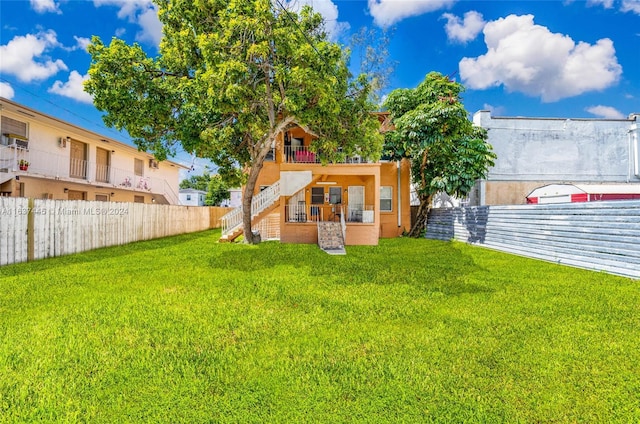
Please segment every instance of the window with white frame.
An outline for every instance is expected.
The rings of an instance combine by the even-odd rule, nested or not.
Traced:
[[[393,191],[391,186],[380,186],[380,212],[391,212],[392,210]]]

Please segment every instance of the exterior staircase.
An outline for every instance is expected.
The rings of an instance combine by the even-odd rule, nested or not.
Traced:
[[[254,196],[252,200],[251,217],[252,223],[257,222],[265,217],[279,205],[280,195],[280,181],[278,181]],[[230,212],[226,214],[221,218],[222,224],[222,236],[218,242],[232,242],[244,233],[243,224],[243,209],[241,205]]]
[[[318,244],[321,249],[327,253],[333,255],[346,255],[346,251],[344,248],[345,233],[344,218],[341,218],[341,222],[325,221],[318,221]]]

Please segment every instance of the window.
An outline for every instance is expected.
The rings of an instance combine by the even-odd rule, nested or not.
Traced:
[[[329,203],[332,204],[341,204],[342,202],[342,188],[340,187],[330,187],[329,190]]]
[[[392,186],[380,186],[380,212],[392,212]]]
[[[22,137],[26,139],[28,138],[27,129],[27,123],[22,122],[2,115],[1,122],[1,134],[13,134],[11,135]]]
[[[187,202],[188,201],[191,201],[191,195],[188,194],[186,197]]]
[[[134,159],[134,172],[136,176],[144,176],[144,161],[140,159]]]
[[[136,195],[134,197],[134,203],[145,203],[144,200],[144,196],[140,196]]]
[[[311,190],[311,203],[314,204],[324,204],[324,188],[322,187],[312,187]]]
[[[109,201],[109,196],[105,194],[96,194],[95,196],[95,200],[98,201],[105,202]]]

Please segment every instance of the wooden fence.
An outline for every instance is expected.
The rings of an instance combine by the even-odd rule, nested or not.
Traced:
[[[193,207],[169,205],[84,201],[50,200],[0,197],[0,265],[15,263],[81,252],[98,248],[204,230],[219,227],[218,215],[229,209],[225,208]]]
[[[607,202],[571,203],[539,205],[499,206],[433,209],[428,221],[426,237],[432,239],[449,240],[453,239],[476,244],[520,255],[593,270],[598,270],[633,278],[640,278],[640,201],[612,201]]]

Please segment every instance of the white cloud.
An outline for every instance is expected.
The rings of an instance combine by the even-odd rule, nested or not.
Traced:
[[[147,42],[154,45],[159,45],[162,35],[162,23],[160,22],[157,14],[158,10],[156,5],[150,0],[93,0],[95,7],[106,6],[114,6],[119,8],[117,15],[119,19],[126,19],[130,22],[137,24],[143,29],[136,34],[136,40],[142,42]]]
[[[74,40],[75,38],[77,45],[76,43],[75,49],[81,49],[86,51],[87,50],[87,46],[91,43],[91,39],[83,37],[74,36]]]
[[[330,0],[291,0],[283,2],[283,6],[287,9],[297,13],[300,11],[303,6],[308,5],[312,7],[316,12],[322,15],[325,21],[325,29],[330,39],[335,40],[343,33],[347,31],[350,27],[349,22],[342,22],[338,21],[339,12],[337,5]]]
[[[15,93],[11,85],[7,83],[3,82],[0,82],[0,97],[5,97],[3,98],[11,99],[14,97]]]
[[[49,12],[60,14],[62,13],[59,8],[58,4],[53,0],[30,0],[30,4],[34,11],[41,14]]]
[[[484,102],[483,106],[483,110],[487,110],[490,111],[492,116],[503,116],[506,110],[505,107],[501,106],[494,106],[490,104]]]
[[[88,74],[83,76],[74,70],[69,75],[68,81],[64,83],[58,80],[54,82],[53,86],[47,90],[48,92],[56,94],[76,100],[85,103],[91,104],[93,101],[91,95],[84,91],[83,82],[89,79]]]
[[[470,89],[483,89],[503,85],[507,90],[521,92],[531,96],[540,96],[545,103],[595,90],[602,90],[616,83],[622,73],[622,68],[618,63],[612,41],[606,38],[599,40],[593,45],[583,42],[576,43],[568,36],[551,32],[545,27],[534,24],[532,15],[517,16],[512,15],[487,23],[483,31],[488,53],[476,58],[463,58],[459,64],[460,74],[464,84]]]
[[[594,6],[601,5],[605,8],[608,9],[613,7],[613,0],[587,0],[587,5],[590,6]]]
[[[62,46],[58,43],[55,31],[50,30],[35,35],[31,34],[23,36],[16,36],[5,45],[0,46],[0,57],[2,57],[2,61],[0,61],[0,72],[4,72],[15,76],[20,80],[24,82],[28,82],[47,79],[61,70],[67,70],[68,68],[62,60],[53,60],[44,54],[53,48]]]
[[[623,0],[621,7],[621,11],[626,12],[632,12],[636,14],[640,15],[640,0]]]
[[[585,110],[590,113],[596,116],[607,119],[624,119],[625,115],[616,109],[608,106],[598,105],[599,106],[594,106],[586,108]]]
[[[446,13],[441,16],[447,20],[445,28],[449,41],[463,43],[463,44],[475,39],[482,30],[486,24],[481,13],[474,11],[470,11],[466,13],[465,12],[463,20],[452,14]]]
[[[457,0],[368,0],[368,4],[369,10],[374,19],[375,24],[382,27],[388,27],[406,18],[413,16],[417,16],[426,13],[448,8],[454,4]]]

